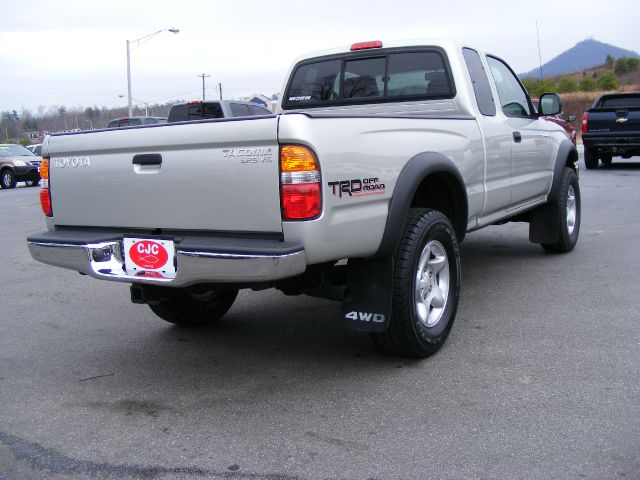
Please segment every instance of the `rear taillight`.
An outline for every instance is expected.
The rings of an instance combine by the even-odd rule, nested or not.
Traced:
[[[582,133],[587,133],[588,129],[588,113],[586,112],[583,113],[582,122]]]
[[[39,168],[39,172],[41,179],[41,184],[42,188],[40,194],[40,200],[43,213],[48,217],[52,217],[52,208],[50,192],[49,185],[49,157],[44,157],[41,163]]]
[[[280,149],[280,175],[282,220],[309,220],[319,216],[322,208],[320,174],[319,165],[314,153],[310,148],[299,145],[282,145]]]

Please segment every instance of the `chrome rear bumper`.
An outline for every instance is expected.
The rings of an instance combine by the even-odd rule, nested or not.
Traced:
[[[132,283],[158,284],[180,287],[201,283],[262,283],[290,277],[303,273],[306,268],[306,256],[302,246],[275,240],[256,240],[244,238],[192,237],[175,238],[175,255],[176,277],[171,279],[129,275],[125,270],[123,256],[123,234],[105,234],[77,231],[50,231],[31,235],[27,239],[28,247],[33,258],[43,263],[77,271],[99,279]],[[144,237],[153,238],[152,234]]]

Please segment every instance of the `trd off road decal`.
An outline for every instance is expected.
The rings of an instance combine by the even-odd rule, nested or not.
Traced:
[[[380,195],[385,193],[385,183],[381,183],[378,177],[374,178],[355,179],[342,181],[336,181],[328,182],[328,185],[331,189],[333,196],[338,195],[340,199],[344,196],[355,197],[363,196]]]

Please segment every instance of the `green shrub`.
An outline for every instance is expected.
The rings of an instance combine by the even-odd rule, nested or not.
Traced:
[[[599,89],[606,90],[614,90],[618,89],[619,85],[619,81],[617,77],[613,71],[609,70],[602,74],[598,80],[597,84]]]

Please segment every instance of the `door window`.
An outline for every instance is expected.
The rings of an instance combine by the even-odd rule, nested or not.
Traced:
[[[511,117],[526,117],[531,116],[531,110],[527,94],[516,77],[508,66],[504,62],[488,55],[487,60],[497,89],[500,102],[504,114]]]

